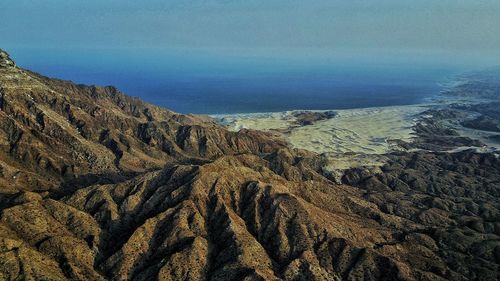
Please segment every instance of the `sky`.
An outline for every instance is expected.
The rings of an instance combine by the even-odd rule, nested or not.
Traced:
[[[77,0],[1,0],[0,5],[0,48],[111,48],[210,50],[221,53],[242,52],[252,53],[315,52],[374,52],[378,50],[392,50],[396,52],[428,51],[435,52],[498,56],[500,43],[500,0],[421,0],[417,1],[397,0],[288,0],[170,0],[166,1],[94,0],[81,1]]]

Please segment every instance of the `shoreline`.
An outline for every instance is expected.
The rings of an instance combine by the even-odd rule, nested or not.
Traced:
[[[372,109],[378,109],[398,107],[416,106],[429,105],[439,105],[438,103],[428,102],[424,102],[420,103],[405,104],[393,105],[378,106],[362,107],[344,108],[336,109],[335,108],[329,109],[293,109],[281,111],[252,112],[230,113],[201,114],[191,113],[194,115],[203,115],[208,116],[214,118],[220,118],[228,116],[244,116],[248,115],[253,116],[264,115],[277,114],[297,112],[312,112],[345,111],[357,110]],[[436,95],[431,98],[437,97]],[[430,99],[430,97],[424,99]]]

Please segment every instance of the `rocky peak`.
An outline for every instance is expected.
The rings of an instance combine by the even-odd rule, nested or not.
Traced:
[[[9,54],[1,49],[0,50],[0,67],[8,67],[15,66],[15,65],[14,61],[10,58]]]

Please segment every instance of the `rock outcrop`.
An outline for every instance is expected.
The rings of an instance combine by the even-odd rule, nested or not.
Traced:
[[[4,68],[7,67],[15,67],[15,64],[13,60],[11,60],[9,54],[4,51],[0,49],[0,67]]]

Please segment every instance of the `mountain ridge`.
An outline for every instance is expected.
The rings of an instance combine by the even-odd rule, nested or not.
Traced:
[[[377,171],[357,168],[346,172],[341,184],[334,183],[322,171],[323,159],[308,151],[293,149],[283,140],[269,133],[249,130],[230,132],[208,118],[178,114],[124,95],[115,88],[78,85],[65,81],[47,78],[16,66],[6,53],[0,52],[0,275],[5,280],[365,280],[496,280],[500,255],[499,194],[500,161],[496,156],[465,151],[454,154],[423,152],[403,152],[390,155],[391,161]]]
[[[2,105],[4,129],[10,137],[8,150],[11,155],[21,147],[18,158],[28,157],[27,162],[39,161],[39,165],[48,165],[51,170],[63,177],[74,175],[116,173],[121,172],[142,172],[143,170],[158,169],[165,163],[174,159],[193,160],[206,160],[225,153],[237,153],[243,151],[255,151],[259,149],[250,139],[252,132],[242,132],[241,135],[248,134],[246,147],[240,147],[232,140],[237,134],[227,132],[213,122],[205,118],[178,114],[124,95],[112,86],[102,87],[77,85],[67,81],[51,79],[20,69],[9,63],[2,67]],[[32,135],[34,139],[54,139],[68,146],[73,146],[70,151],[61,151],[60,157],[66,160],[55,159],[43,149],[55,152],[53,148],[48,149],[44,143],[40,143],[36,151],[22,150],[22,139],[15,140],[23,134],[25,139]],[[206,133],[208,127],[215,134],[223,134],[224,142],[217,145]],[[193,143],[192,134],[204,135],[207,143]],[[103,123],[107,124],[105,130],[96,125]],[[71,161],[71,157],[77,158],[81,162]],[[36,170],[38,167],[30,167],[28,171]],[[96,149],[98,153],[86,155]],[[24,125],[28,126],[30,130],[23,130]],[[17,96],[11,101],[9,96]],[[22,86],[19,81],[23,81],[26,85]]]

